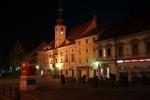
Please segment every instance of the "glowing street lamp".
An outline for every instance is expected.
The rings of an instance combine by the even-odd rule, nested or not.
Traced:
[[[98,65],[100,64],[101,66],[101,62],[100,61],[97,61],[93,62],[93,65],[94,69],[98,69]]]
[[[59,70],[61,70],[63,63],[56,63],[56,68]]]
[[[39,70],[39,65],[36,65],[36,69]]]

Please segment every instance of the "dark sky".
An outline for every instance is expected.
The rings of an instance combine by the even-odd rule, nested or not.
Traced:
[[[0,35],[1,33],[0,40],[0,46],[1,44],[0,53],[0,58],[4,59],[8,58],[9,51],[8,53],[10,47],[17,41],[15,40],[20,40],[24,42],[31,43],[45,40],[48,41],[52,40],[52,37],[54,37],[54,33],[53,33],[56,17],[57,19],[57,10],[59,6],[59,2],[60,0],[17,0],[19,1],[13,0],[4,0],[2,1],[4,2],[0,1],[0,17],[1,15],[0,22]],[[144,9],[148,9],[149,3],[150,5],[149,0],[61,0],[63,5],[64,11],[65,24],[66,24],[69,30],[71,27],[87,21],[92,18],[93,15],[96,14],[100,22],[107,25],[109,23],[115,18],[123,18],[128,16],[130,11],[134,11],[138,12],[143,10]],[[4,62],[0,59],[1,60],[2,64]]]

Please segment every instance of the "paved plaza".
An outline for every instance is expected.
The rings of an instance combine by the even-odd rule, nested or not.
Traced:
[[[83,99],[90,100],[135,100],[133,99],[140,100],[150,100],[150,88],[149,86],[145,86],[125,87],[102,87],[96,88],[92,87],[80,86],[74,86],[74,87],[69,84],[67,84],[63,86],[60,83],[60,79],[52,79],[48,77],[42,77],[44,78],[39,78],[37,79],[37,83],[38,85],[36,90],[32,91],[25,91],[20,93],[20,99],[23,100],[85,100]],[[5,85],[10,85],[17,86],[18,84],[18,79],[15,79],[10,78],[6,79],[0,79],[0,84],[5,83]],[[14,98],[12,99],[6,96],[0,96],[0,100],[15,100]]]

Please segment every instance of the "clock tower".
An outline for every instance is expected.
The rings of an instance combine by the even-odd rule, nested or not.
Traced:
[[[66,26],[64,24],[63,14],[63,10],[60,2],[60,8],[58,10],[58,17],[56,21],[55,32],[55,48],[59,47],[65,40],[66,38]]]

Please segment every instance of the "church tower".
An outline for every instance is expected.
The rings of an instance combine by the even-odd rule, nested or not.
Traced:
[[[65,40],[66,38],[66,26],[64,25],[63,12],[62,6],[60,1],[60,6],[58,10],[58,17],[56,21],[55,32],[55,48],[59,47]]]

